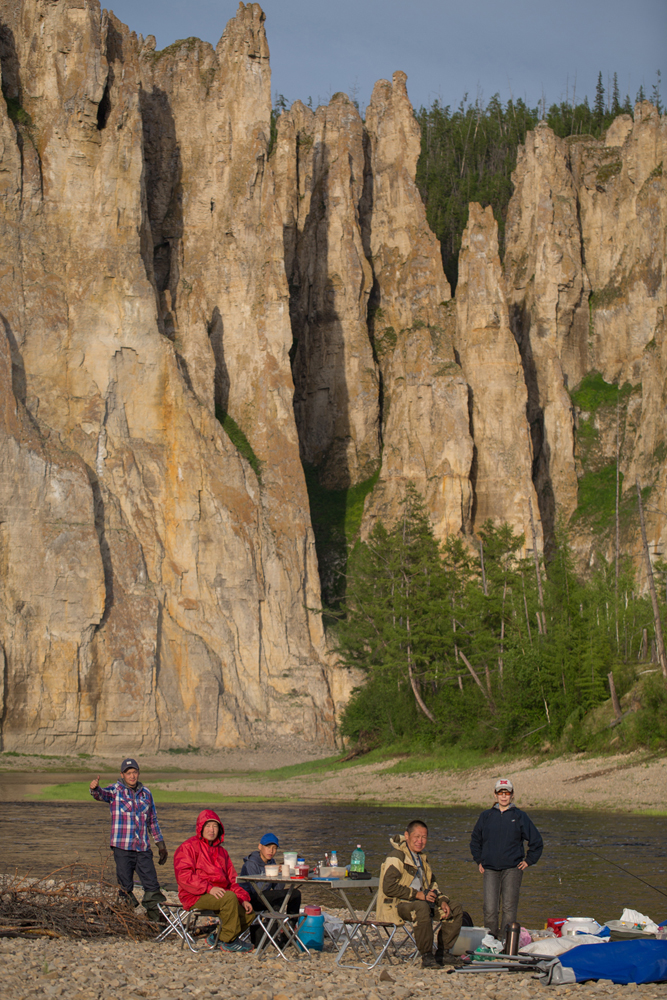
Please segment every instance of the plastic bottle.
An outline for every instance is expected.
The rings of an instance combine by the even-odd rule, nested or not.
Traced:
[[[365,871],[365,854],[359,843],[353,852],[352,852],[350,864],[350,871],[362,873]]]
[[[321,908],[317,906],[306,906],[303,911],[303,915],[297,927],[297,932],[300,939],[306,947],[310,950],[322,951],[324,942],[324,916],[322,915]]]
[[[330,856],[330,867],[338,867],[337,851],[332,849]]]

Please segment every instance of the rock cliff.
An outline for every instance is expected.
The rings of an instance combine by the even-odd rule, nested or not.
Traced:
[[[270,107],[267,45],[259,6],[242,4],[216,47],[187,42],[160,55],[91,0],[27,1],[2,7],[2,159],[0,169],[4,214],[1,288],[4,337],[2,456],[4,475],[1,499],[1,638],[4,660],[3,747],[78,748],[239,744],[259,736],[299,732],[314,740],[332,741],[335,684],[326,665],[321,620],[309,610],[319,602],[317,569],[291,400],[288,295],[272,178],[266,168]]]
[[[664,271],[667,206],[663,170],[667,149],[667,121],[646,101],[636,106],[634,116],[617,117],[602,141],[579,136],[560,141],[544,124],[528,136],[514,173],[515,191],[509,208],[505,265],[511,324],[521,350],[529,398],[528,415],[531,426],[536,467],[535,482],[548,535],[553,531],[558,514],[570,525],[583,562],[588,562],[599,543],[612,555],[611,523],[615,518],[615,474],[617,447],[622,481],[623,549],[637,558],[635,477],[656,497],[664,492],[666,435],[663,396],[665,382],[664,333],[667,292]],[[651,502],[648,517],[652,545],[658,553],[664,543],[665,521],[659,505]]]
[[[528,136],[515,170],[502,272],[492,209],[473,204],[463,239],[454,301],[415,181],[420,137],[402,72],[376,85],[364,119],[342,93],[315,111],[298,102],[280,117],[272,153],[269,54],[260,6],[242,3],[216,47],[188,38],[160,52],[90,0],[0,0],[0,209],[0,692],[3,748],[92,749],[230,745],[294,734],[330,745],[352,678],[331,664],[318,607],[332,596],[351,536],[395,523],[408,480],[424,495],[437,538],[456,534],[470,542],[485,519],[508,520],[532,547],[530,507],[535,515],[537,548],[548,548],[559,518],[568,526],[583,566],[600,540],[611,555],[617,456],[621,475],[623,549],[638,558],[633,492],[636,476],[654,501],[667,487],[665,234],[667,230],[664,177],[667,123],[648,102],[616,120],[603,139],[558,139],[544,123]],[[659,553],[667,528],[659,502],[647,511],[652,547]],[[312,524],[328,520],[329,549],[316,549]]]

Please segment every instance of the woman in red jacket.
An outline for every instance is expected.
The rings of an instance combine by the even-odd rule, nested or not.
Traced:
[[[237,883],[237,875],[228,853],[223,846],[224,828],[217,814],[208,808],[198,815],[196,827],[197,833],[179,846],[174,855],[174,866],[179,892],[179,899],[186,909],[216,910],[220,918],[217,934],[210,935],[209,942],[225,951],[247,952],[252,950],[251,944],[237,940],[239,935],[252,923],[255,917],[248,892]]]

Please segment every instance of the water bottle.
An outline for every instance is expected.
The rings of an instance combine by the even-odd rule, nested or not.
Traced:
[[[337,851],[332,849],[330,856],[330,867],[338,867]]]
[[[350,871],[362,873],[365,871],[365,854],[359,843],[353,853],[352,851],[350,866]]]

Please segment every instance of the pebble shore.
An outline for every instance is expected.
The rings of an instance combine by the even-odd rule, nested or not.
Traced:
[[[67,1000],[209,1000],[231,997],[246,1000],[329,1000],[334,997],[346,1000],[396,1000],[436,996],[451,1000],[529,1000],[556,995],[602,998],[615,997],[661,1000],[667,999],[667,983],[638,986],[617,986],[608,981],[556,987],[544,985],[525,973],[466,974],[424,969],[407,964],[382,966],[372,971],[337,968],[333,950],[285,962],[279,956],[257,959],[253,954],[241,955],[207,951],[196,956],[169,939],[162,943],[109,939],[98,941],[0,939],[1,995],[4,1000],[30,1000],[55,996]]]

